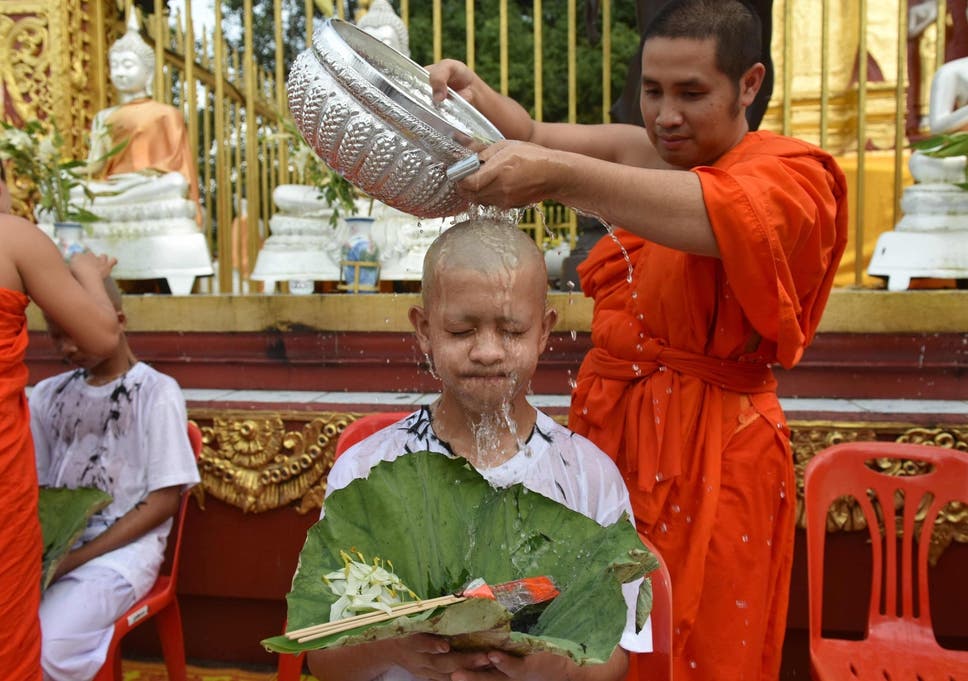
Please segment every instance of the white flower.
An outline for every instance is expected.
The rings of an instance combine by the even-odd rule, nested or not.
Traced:
[[[51,137],[48,136],[43,138],[39,143],[37,153],[39,159],[44,165],[58,161],[59,152]]]
[[[323,577],[334,594],[340,597],[331,607],[330,622],[363,612],[379,610],[387,613],[391,613],[391,606],[402,602],[401,593],[412,594],[398,576],[388,571],[378,564],[369,564],[357,561],[347,560],[344,568],[329,573]]]

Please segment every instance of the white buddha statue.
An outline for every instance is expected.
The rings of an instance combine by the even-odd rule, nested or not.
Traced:
[[[355,23],[360,28],[406,56],[410,57],[408,30],[405,23],[395,12],[387,0],[371,0],[368,11]]]
[[[905,188],[901,201],[902,218],[891,232],[886,232],[879,237],[868,271],[870,275],[887,277],[889,290],[906,290],[912,278],[968,280],[968,192],[959,185],[968,181],[968,155],[935,157],[928,151],[915,150],[910,157],[909,167],[916,184]],[[960,58],[942,65],[932,78],[929,117],[931,133],[936,135],[968,132],[968,58]]]
[[[90,248],[114,255],[119,261],[113,273],[119,279],[166,278],[173,293],[182,294],[190,292],[195,277],[213,273],[207,243],[199,228],[201,216],[198,179],[192,146],[182,112],[177,108],[151,99],[150,88],[154,72],[154,51],[140,36],[136,22],[131,20],[125,35],[115,42],[109,50],[110,79],[117,91],[119,103],[96,113],[92,125],[87,171],[90,179],[74,190],[73,199],[99,217],[89,226]],[[119,152],[108,156],[109,150],[123,144]]]

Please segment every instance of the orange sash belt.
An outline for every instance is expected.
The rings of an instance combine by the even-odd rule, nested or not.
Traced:
[[[685,414],[680,387],[680,376],[696,377],[712,388],[742,394],[773,392],[777,388],[771,367],[764,364],[716,358],[664,346],[653,339],[636,348],[636,361],[617,357],[602,348],[595,347],[586,355],[579,372],[568,421],[573,429],[589,438],[616,460],[624,473],[637,473],[638,488],[647,492],[660,480],[681,474],[685,440],[690,434],[683,432],[683,417],[694,418],[696,414]],[[697,415],[704,405],[696,404],[693,408]],[[702,428],[704,424],[696,423],[695,428]]]

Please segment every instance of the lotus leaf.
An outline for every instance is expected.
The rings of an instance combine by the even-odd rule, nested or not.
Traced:
[[[72,489],[41,487],[39,493],[38,508],[44,543],[42,563],[42,590],[48,586],[60,561],[83,533],[91,516],[112,502],[112,496],[98,489],[84,487]]]
[[[376,465],[366,479],[357,480],[326,498],[324,517],[310,529],[287,600],[289,631],[329,621],[330,606],[337,598],[321,577],[344,566],[339,551],[351,551],[389,563],[397,576],[422,599],[456,592],[472,578],[480,577],[493,584],[531,576],[548,575],[562,591],[525,631],[511,630],[511,615],[494,601],[476,598],[438,609],[365,626],[300,644],[281,635],[262,642],[272,652],[293,652],[354,644],[417,632],[427,632],[450,636],[453,647],[495,647],[522,654],[544,650],[566,655],[581,664],[607,661],[624,631],[627,609],[620,585],[646,575],[657,566],[654,556],[644,547],[626,515],[608,528],[520,485],[496,490],[465,461],[427,452],[418,452]],[[636,615],[643,621],[652,605],[649,580],[644,580]]]

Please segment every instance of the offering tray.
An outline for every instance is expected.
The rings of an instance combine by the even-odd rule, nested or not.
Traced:
[[[467,209],[469,203],[455,192],[455,175],[448,176],[448,168],[475,155],[475,151],[504,137],[482,114],[452,90],[442,103],[434,105],[427,70],[364,31],[339,19],[328,19],[314,34],[312,47],[297,56],[287,82],[289,105],[297,128],[313,150],[328,166],[377,200],[418,217],[446,217]]]

